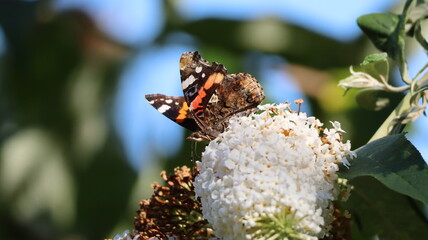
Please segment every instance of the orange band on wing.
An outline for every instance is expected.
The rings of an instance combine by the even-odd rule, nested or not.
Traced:
[[[214,73],[208,78],[203,87],[199,90],[197,95],[195,99],[193,100],[191,104],[191,108],[192,110],[203,107],[202,104],[203,100],[206,96],[206,90],[210,89],[214,84],[218,84],[224,79],[224,75],[221,73]]]
[[[179,114],[175,120],[176,122],[181,123],[187,118],[188,108],[189,110],[187,103],[185,102],[183,102],[183,104],[179,111]]]

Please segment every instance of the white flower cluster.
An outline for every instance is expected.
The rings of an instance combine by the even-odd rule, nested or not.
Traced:
[[[254,239],[248,230],[255,227],[259,218],[279,214],[284,211],[289,211],[293,217],[295,224],[294,228],[305,239],[316,239],[323,236],[329,229],[332,218],[333,207],[331,201],[338,197],[337,180],[338,163],[349,164],[344,155],[353,154],[350,150],[350,142],[342,143],[340,123],[332,121],[333,129],[321,129],[322,123],[314,117],[307,117],[305,113],[290,112],[288,104],[270,105],[258,106],[262,113],[254,113],[247,117],[232,117],[228,129],[206,147],[200,162],[196,162],[200,172],[194,182],[196,195],[201,198],[203,215],[213,227],[216,236],[225,239]]]

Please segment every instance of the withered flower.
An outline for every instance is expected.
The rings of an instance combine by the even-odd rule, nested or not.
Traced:
[[[169,237],[176,239],[208,239],[211,235],[212,230],[208,226],[208,222],[203,218],[201,210],[201,202],[195,199],[194,188],[192,183],[194,178],[198,173],[197,169],[192,170],[186,166],[174,168],[174,174],[167,176],[166,172],[162,170],[161,175],[167,186],[162,186],[158,184],[153,184],[154,192],[151,198],[140,202],[140,210],[137,211],[138,215],[134,221],[136,233],[139,237],[138,239],[165,239]]]

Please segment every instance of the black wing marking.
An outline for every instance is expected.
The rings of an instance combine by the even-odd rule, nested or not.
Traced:
[[[161,113],[173,121],[182,126],[193,132],[201,130],[200,129],[190,113],[189,109],[184,97],[176,97],[168,96],[161,94],[149,94],[144,96],[150,104]]]
[[[204,112],[207,105],[215,91],[227,74],[227,69],[221,64],[213,62],[211,64],[201,57],[198,52],[187,52],[182,54],[180,61],[180,72],[182,87],[185,99],[189,107],[191,113],[201,124],[204,119]]]

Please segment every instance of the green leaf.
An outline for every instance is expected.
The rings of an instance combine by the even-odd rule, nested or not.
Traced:
[[[381,61],[387,61],[388,56],[387,53],[374,53],[376,54],[371,54],[365,57],[364,61],[360,64],[362,65],[366,65],[375,62],[375,63]]]
[[[381,110],[389,105],[390,102],[388,98],[383,97],[382,98],[380,94],[381,92],[377,90],[366,89],[368,90],[362,90],[357,93],[356,98],[357,103],[362,107],[368,110],[377,111]]]
[[[399,16],[395,14],[391,13],[372,13],[374,14],[369,14],[361,16],[357,19],[357,24],[362,30],[369,38],[378,49],[386,53],[388,49],[388,41],[391,36],[394,32],[396,28],[399,21]]]
[[[365,72],[372,76],[380,81],[381,79],[382,78],[388,81],[389,67],[388,57],[387,53],[377,53],[366,56],[362,63],[360,65],[362,69],[361,71]]]
[[[400,193],[407,195],[428,205],[428,166],[425,162],[420,154],[414,146],[405,138],[404,134],[397,134],[384,137],[375,141],[371,142],[356,150],[357,157],[351,161],[350,169],[342,168],[340,172],[340,177],[350,179],[361,176],[369,176],[374,177],[389,188]]]
[[[353,220],[352,229],[352,239],[356,240],[377,239],[411,240],[416,239],[425,239],[428,234],[428,223],[423,213],[423,205],[403,195],[393,191],[387,188],[376,180],[370,177],[359,177],[349,182],[354,188],[350,197],[343,207],[351,212]]]
[[[368,55],[360,65],[357,71],[354,71],[351,67],[351,76],[344,79],[340,80],[338,85],[346,89],[357,88],[362,89],[381,90],[385,89],[384,81],[388,82],[389,64],[387,60],[388,57],[386,53],[378,53],[374,54]]]
[[[357,19],[358,25],[378,49],[384,52],[387,52],[389,56],[397,62],[400,72],[402,78],[405,83],[410,83],[411,79],[408,75],[407,65],[404,52],[405,46],[405,25],[408,19],[408,14],[413,0],[407,0],[405,4],[401,15],[397,15],[392,13],[377,13],[364,15]]]

